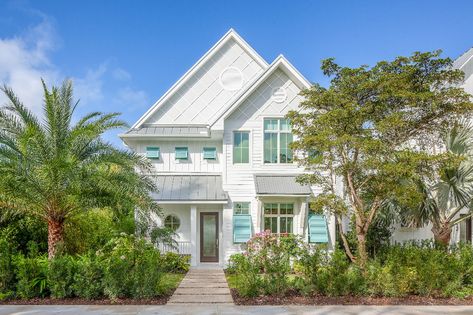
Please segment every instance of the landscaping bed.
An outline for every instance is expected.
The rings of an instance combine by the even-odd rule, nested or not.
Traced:
[[[230,288],[235,305],[473,305],[473,297],[461,299],[457,298],[439,298],[418,296],[396,297],[371,297],[349,296],[340,296],[334,297],[319,295],[304,296],[297,291],[288,291],[284,296],[271,296],[243,297],[239,295],[237,289]]]
[[[43,298],[19,299],[0,300],[0,305],[165,305],[181,282],[185,275],[184,273],[168,273],[163,275],[160,286],[163,293],[159,296],[151,298],[118,298],[112,299],[108,298],[90,299],[76,297],[70,298],[55,298],[47,297]]]

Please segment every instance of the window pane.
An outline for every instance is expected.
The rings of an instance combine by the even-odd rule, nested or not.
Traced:
[[[277,217],[271,217],[271,232],[274,233],[278,233],[277,222]]]
[[[276,119],[264,119],[264,130],[267,131],[277,131],[278,129],[278,120]]]
[[[287,232],[286,221],[287,218],[285,217],[281,217],[280,220],[280,233],[285,233]]]
[[[271,218],[267,217],[265,217],[264,220],[264,231],[269,230],[271,231]]]
[[[233,157],[233,162],[236,163],[249,163],[249,133],[247,132],[235,132],[234,135]]]
[[[286,211],[286,204],[280,204],[280,214],[284,214],[288,213]]]
[[[287,217],[286,219],[287,229],[287,233],[293,233],[293,217]]]
[[[264,136],[264,162],[267,163],[277,163],[277,133],[265,133]]]
[[[242,148],[249,148],[249,133],[245,132],[242,132],[241,135],[241,144]]]
[[[244,202],[240,203],[235,203],[234,206],[234,213],[237,214],[249,214],[250,203],[248,202]]]
[[[291,149],[289,148],[289,144],[293,141],[293,137],[291,133],[281,133],[280,136],[280,163],[292,163],[293,159],[293,154]]]
[[[291,127],[290,123],[288,119],[280,119],[280,130],[283,131],[291,131]]]
[[[242,148],[241,151],[241,163],[249,163],[249,148]]]
[[[286,204],[287,214],[294,214],[294,205],[292,204]]]

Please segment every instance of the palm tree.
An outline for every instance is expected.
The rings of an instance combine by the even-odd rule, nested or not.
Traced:
[[[418,182],[418,188],[423,197],[421,204],[418,208],[407,210],[405,213],[405,217],[411,224],[419,226],[431,222],[434,239],[439,244],[447,245],[450,243],[452,227],[471,216],[472,216],[473,186],[473,130],[470,124],[465,123],[461,124],[457,124],[444,135],[443,142],[447,154],[454,158],[455,163],[441,167],[437,175],[434,180],[427,180]],[[461,216],[458,214],[463,210],[467,210],[468,214]]]
[[[64,81],[61,87],[53,87],[49,91],[43,80],[44,95],[43,116],[38,117],[22,104],[13,91],[5,85],[1,90],[7,95],[8,103],[0,109],[0,210],[41,218],[48,225],[48,254],[51,259],[55,256],[58,246],[63,240],[65,222],[78,213],[99,207],[109,207],[116,211],[127,209],[136,209],[140,211],[158,211],[158,207],[149,196],[149,191],[154,190],[156,185],[143,173],[150,166],[143,158],[124,150],[118,149],[101,139],[101,135],[108,130],[125,127],[125,123],[117,118],[119,114],[115,113],[105,114],[98,112],[89,113],[73,124],[73,114],[78,103],[73,101],[73,90],[71,81]]]

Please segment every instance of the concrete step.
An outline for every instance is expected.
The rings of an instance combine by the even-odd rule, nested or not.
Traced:
[[[210,288],[228,288],[228,284],[225,282],[204,283],[196,282],[186,282],[182,281],[179,287],[196,288],[203,288],[201,289]]]
[[[224,294],[229,295],[230,291],[228,287],[205,288],[205,291],[202,287],[197,288],[189,287],[180,287],[173,293],[176,295],[220,295]]]
[[[226,279],[224,278],[205,279],[188,278],[187,277],[183,279],[182,282],[199,282],[203,283],[216,282],[216,283],[225,282],[226,284]]]
[[[229,303],[233,303],[233,300],[230,294],[226,295],[173,295],[168,302],[168,304],[185,303],[203,303],[208,304]]]

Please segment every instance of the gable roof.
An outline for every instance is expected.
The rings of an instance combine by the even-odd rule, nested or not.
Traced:
[[[282,55],[279,55],[273,62],[261,75],[258,79],[245,90],[241,92],[240,96],[219,116],[215,120],[211,122],[210,126],[214,126],[217,122],[230,116],[234,111],[239,106],[267,79],[278,69],[280,69],[286,73],[301,89],[310,88],[311,86],[310,82]]]
[[[465,74],[464,81],[466,81],[473,73],[473,48],[471,48],[459,57],[453,62],[453,66],[454,68],[462,70]]]
[[[132,126],[132,129],[137,129],[143,125],[157,110],[178,92],[193,76],[195,74],[228,43],[232,40],[236,42],[261,68],[265,69],[268,67],[268,63],[245,41],[237,34],[235,30],[231,29],[191,67],[157,102]]]

